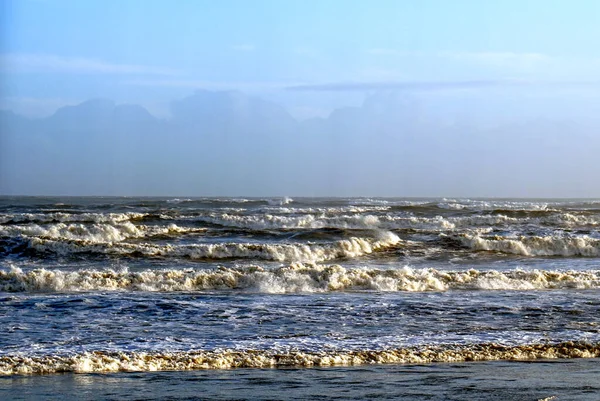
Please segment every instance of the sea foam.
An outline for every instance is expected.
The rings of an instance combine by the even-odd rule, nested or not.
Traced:
[[[95,253],[108,255],[181,258],[200,260],[239,259],[257,259],[277,261],[300,262],[316,262],[344,258],[353,258],[372,253],[376,251],[392,247],[400,243],[399,237],[390,232],[378,232],[375,238],[365,238],[353,237],[328,243],[317,244],[309,243],[234,243],[230,242],[179,244],[167,244],[90,241],[87,235],[85,240],[74,240],[70,241],[58,240],[53,238],[35,237],[29,239],[29,247],[39,252],[50,252],[62,255],[69,255],[81,253]]]
[[[463,245],[474,250],[481,251],[491,251],[528,256],[572,256],[595,257],[600,256],[600,239],[591,237],[586,235],[580,236],[555,235],[545,236],[485,236],[469,234],[462,234],[456,237]]]
[[[367,268],[345,268],[339,265],[296,264],[269,269],[258,266],[232,268],[222,267],[213,270],[203,269],[150,269],[141,271],[113,270],[81,270],[73,271],[54,269],[39,269],[24,271],[16,267],[0,271],[0,291],[21,292],[127,291],[186,291],[241,290],[268,293],[325,292],[336,291],[406,291],[415,292],[461,290],[483,291],[494,290],[600,289],[600,270],[581,271],[529,270],[518,269],[506,271],[487,270],[445,271],[433,269],[415,269],[408,267],[390,270]]]
[[[520,361],[544,359],[595,358],[600,357],[600,343],[568,342],[506,346],[493,343],[462,345],[443,345],[412,347],[383,350],[364,350],[348,351],[326,350],[319,352],[306,352],[299,350],[278,351],[266,350],[238,350],[159,352],[154,353],[136,352],[105,352],[99,351],[68,355],[45,355],[41,356],[5,355],[0,356],[0,375],[27,374],[116,372],[123,371],[141,372],[148,371],[248,368],[300,367],[327,366],[348,366],[368,364],[406,363],[417,364],[440,362],[491,361],[497,360]]]

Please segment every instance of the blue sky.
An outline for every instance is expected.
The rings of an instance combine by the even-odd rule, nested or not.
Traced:
[[[30,115],[48,114],[61,105],[98,97],[108,97],[120,102],[142,103],[156,114],[168,115],[168,101],[189,94],[195,88],[218,89],[238,89],[268,97],[283,103],[297,116],[325,115],[335,107],[361,103],[365,93],[290,93],[285,87],[303,84],[496,80],[566,83],[599,81],[600,51],[598,47],[600,4],[596,1],[391,1],[178,1],[174,2],[133,0],[115,1],[6,0],[2,2],[1,106]]]
[[[0,109],[43,120],[24,122],[8,113],[1,113],[0,194],[160,195],[456,196],[599,197],[600,111],[600,3],[596,0],[411,1],[293,0],[186,1],[146,0],[0,0]],[[96,102],[60,109],[100,97],[117,103]],[[139,104],[159,119],[148,118],[143,109],[121,105]],[[179,117],[170,112],[177,104],[186,106]],[[216,93],[234,89],[241,93]]]

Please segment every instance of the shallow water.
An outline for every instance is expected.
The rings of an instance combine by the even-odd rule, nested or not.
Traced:
[[[206,370],[183,372],[161,372],[35,376],[0,376],[0,398],[18,400],[42,399],[49,400],[61,400],[75,397],[81,400],[103,399],[108,400],[181,400],[202,399],[225,400],[271,400],[290,399],[313,400],[352,400],[363,399],[386,400],[402,399],[419,400],[498,400],[535,401],[545,399],[583,401],[597,400],[600,393],[600,362],[596,359],[577,359],[573,360],[530,362],[475,362],[459,364],[451,363],[420,365],[372,365],[356,367],[267,369]]]

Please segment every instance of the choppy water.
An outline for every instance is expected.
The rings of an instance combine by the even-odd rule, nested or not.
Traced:
[[[600,357],[600,200],[381,199],[272,199],[40,198],[14,198],[0,198],[0,323],[6,334],[0,337],[0,375],[64,372],[100,372],[170,370],[243,367],[285,367],[355,365],[386,363],[417,363]]]

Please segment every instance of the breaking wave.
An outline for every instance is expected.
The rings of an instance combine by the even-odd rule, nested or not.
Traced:
[[[499,236],[485,236],[469,234],[463,234],[456,237],[465,246],[471,249],[479,251],[494,251],[503,253],[527,256],[560,256],[571,257],[575,256],[588,257],[595,257],[600,256],[600,239],[587,236],[568,236],[564,235],[544,236],[513,236],[509,237]]]
[[[291,216],[277,214],[245,215],[222,213],[211,213],[206,215],[194,217],[193,220],[218,225],[259,230],[268,229],[282,229],[309,228],[313,229],[324,228],[357,229],[384,229],[388,230],[401,229],[434,230],[451,230],[474,227],[506,226],[532,224],[556,225],[565,227],[592,226],[600,225],[600,216],[582,216],[566,213],[567,214],[552,215],[542,218],[523,218],[511,217],[501,214],[452,217],[435,216],[431,217],[425,217],[385,214],[381,215],[369,214],[350,214],[328,215],[324,213],[295,215]]]
[[[64,256],[83,253],[94,253],[107,255],[157,257],[174,257],[194,259],[258,259],[285,262],[316,262],[344,258],[354,258],[399,244],[401,240],[394,234],[390,232],[379,232],[376,239],[370,239],[354,237],[325,244],[291,243],[236,243],[228,242],[185,244],[169,244],[137,243],[90,241],[87,232],[83,241],[74,238],[70,241],[58,240],[51,238],[34,237],[29,239],[28,248],[40,252],[49,252]]]
[[[205,228],[180,227],[174,224],[162,226],[135,225],[127,221],[122,223],[102,224],[61,223],[42,225],[33,224],[0,226],[0,237],[12,237],[31,238],[33,242],[45,240],[64,241],[77,241],[89,244],[98,244],[120,242],[132,238],[138,238],[149,237],[174,233],[184,233],[205,231]]]
[[[231,268],[221,267],[214,270],[192,269],[177,269],[133,271],[121,270],[81,270],[73,271],[38,269],[25,271],[15,267],[0,271],[0,291],[19,292],[129,291],[170,291],[243,290],[267,293],[287,293],[372,290],[377,291],[409,291],[414,292],[464,290],[536,290],[559,289],[600,289],[600,270],[581,271],[525,270],[520,269],[505,271],[488,270],[444,271],[433,269],[414,269],[409,267],[393,270],[386,270],[367,268],[347,268],[337,265],[292,264],[292,265],[268,270],[258,266]]]
[[[448,199],[444,198],[437,205],[440,209],[461,210],[486,211],[498,210],[529,211],[554,211],[569,204],[564,202],[533,201],[503,200],[489,200],[467,199]]]
[[[38,356],[6,355],[0,356],[0,375],[29,374],[43,374],[69,372],[80,373],[132,371],[177,371],[207,369],[253,368],[332,366],[347,366],[369,364],[417,364],[441,362],[490,361],[499,360],[517,361],[545,359],[594,358],[600,357],[600,343],[570,342],[508,346],[492,343],[461,345],[443,345],[401,348],[385,350],[357,350],[347,351],[325,350],[318,352],[306,352],[298,350],[279,351],[265,350],[228,350],[206,351],[201,350],[152,353],[96,351],[72,355],[50,355]]]
[[[282,197],[284,198],[268,199],[266,200],[269,205],[277,205],[281,206],[289,204],[293,202],[293,199],[289,197]]]
[[[428,216],[424,216],[407,211],[396,212],[388,210],[390,206],[356,206],[295,208],[276,206],[264,206],[246,215],[247,209],[222,207],[217,211],[178,211],[164,210],[151,213],[68,213],[64,212],[42,213],[21,213],[0,215],[0,230],[6,226],[23,227],[27,225],[76,224],[109,224],[113,225],[154,221],[171,221],[180,220],[251,229],[337,228],[350,229],[376,228],[389,230],[400,229],[450,230],[473,227],[492,226],[535,225],[571,228],[600,226],[600,213],[556,211],[539,213],[505,211],[489,214],[450,216],[435,213]],[[275,202],[288,202],[285,200],[275,200]]]

